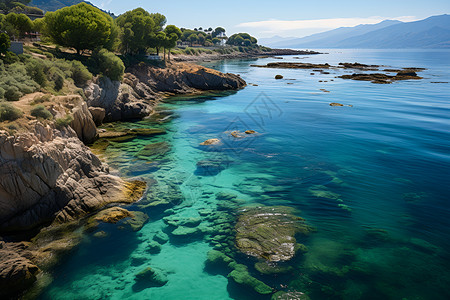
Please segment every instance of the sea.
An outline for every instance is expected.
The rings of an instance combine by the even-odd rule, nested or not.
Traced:
[[[149,219],[140,230],[132,231],[125,223],[103,224],[84,233],[82,243],[63,258],[51,274],[53,280],[38,299],[206,299],[271,299],[272,294],[261,295],[245,282],[237,282],[228,275],[229,270],[210,270],[207,260],[211,250],[221,251],[247,267],[249,275],[269,286],[276,292],[305,293],[299,298],[290,298],[285,293],[282,299],[450,299],[450,49],[368,50],[339,49],[318,49],[324,54],[202,62],[204,66],[224,72],[239,74],[249,85],[240,91],[211,93],[199,96],[169,98],[160,103],[152,117],[138,121],[107,124],[102,128],[109,130],[159,128],[167,134],[101,142],[102,158],[111,166],[111,172],[124,178],[145,180],[150,185],[142,201],[123,208],[148,214]],[[245,207],[288,207],[315,230],[307,235],[297,236],[297,241],[307,248],[285,264],[287,272],[264,275],[255,268],[256,258],[239,253],[234,240],[236,219]],[[333,66],[346,62],[379,65],[379,69],[425,68],[417,74],[424,79],[381,84],[338,78],[342,75],[369,71],[335,68],[329,70],[256,68],[251,65],[264,65],[271,62],[327,63]],[[162,282],[141,282],[138,274],[149,268],[163,277]],[[224,195],[236,200],[222,216]],[[218,146],[200,146],[207,139],[220,139]],[[220,217],[229,230],[221,232],[214,219]],[[176,233],[172,220],[179,221],[185,231]],[[239,130],[238,139],[230,134]],[[245,130],[254,130],[255,134],[245,134]],[[339,102],[342,106],[329,106]]]

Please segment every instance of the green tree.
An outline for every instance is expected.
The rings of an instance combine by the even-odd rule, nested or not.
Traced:
[[[117,56],[113,53],[105,49],[103,49],[94,55],[98,62],[98,65],[101,72],[112,80],[119,81],[123,80],[123,76],[125,69],[123,61]]]
[[[7,30],[10,35],[13,35],[17,37],[24,37],[26,33],[31,31],[33,27],[33,24],[29,17],[24,14],[9,13],[5,18],[5,21],[7,25],[7,27],[6,32]]]
[[[156,32],[162,31],[167,21],[166,17],[163,15],[159,13],[153,13],[149,16],[151,16],[154,22],[155,26],[155,28],[154,28]]]
[[[8,35],[4,33],[0,33],[0,57],[1,57],[6,54],[10,46],[10,39]]]
[[[113,19],[109,15],[90,5],[84,2],[73,6],[63,8],[54,12],[48,12],[45,16],[44,20],[45,24],[44,29],[44,34],[49,37],[52,41],[61,46],[74,48],[79,55],[85,50],[93,50],[102,48],[112,47],[117,36],[117,31],[114,31]],[[108,50],[114,50],[111,48]]]
[[[201,35],[200,33],[198,36],[198,40],[199,44],[204,45],[205,40],[205,36]]]
[[[252,46],[257,45],[257,39],[251,36],[247,33],[237,33],[239,34],[234,34],[228,39],[227,44],[235,46],[241,46],[243,45],[248,46]],[[247,41],[248,39],[248,43]]]
[[[213,38],[212,41],[213,44],[216,45],[220,44],[220,41],[222,41],[218,38]]]
[[[192,47],[193,43],[194,43],[198,40],[198,36],[195,34],[191,34],[187,39],[187,40],[190,44]]]
[[[165,29],[164,30],[165,34],[170,36],[173,32],[174,33],[176,34],[178,39],[180,39],[182,35],[182,33],[180,29],[177,26],[173,25],[167,25]]]
[[[154,33],[156,32],[154,20],[150,14],[142,8],[138,8],[131,11],[128,11],[117,18],[116,22],[121,31],[120,38],[121,45],[120,48],[122,53],[127,54],[133,54],[145,52],[149,45],[149,41]]]
[[[170,35],[166,36],[166,38],[164,44],[165,49],[168,49],[168,59],[170,62],[170,57],[171,49],[175,47],[176,45],[176,43],[179,38],[177,34],[175,33],[171,33]]]
[[[212,32],[212,36],[213,38],[221,34],[221,33],[225,33],[227,31],[222,27],[218,27]]]
[[[166,49],[165,46],[167,36],[166,35],[164,32],[159,32],[156,36],[156,45],[157,53],[159,56],[159,51],[161,47],[164,49],[164,61],[165,59],[165,54],[166,56],[165,49]]]

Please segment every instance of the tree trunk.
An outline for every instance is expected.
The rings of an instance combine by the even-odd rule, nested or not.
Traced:
[[[164,46],[164,62],[166,59],[166,49]]]
[[[170,61],[171,48],[170,50],[169,48],[168,53],[168,61]]]

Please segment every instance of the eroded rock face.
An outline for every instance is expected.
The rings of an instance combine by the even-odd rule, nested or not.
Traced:
[[[74,130],[67,128],[60,130],[42,124],[36,121],[31,121],[32,131],[12,136],[4,131],[0,131],[0,232],[24,231],[52,221],[63,222],[74,220],[111,202],[131,202],[136,200],[129,197],[130,193],[125,182],[118,177],[110,175],[108,169],[78,138]]]
[[[98,139],[98,135],[96,125],[93,119],[92,115],[85,102],[81,102],[79,105],[72,110],[73,120],[70,125],[74,130],[77,134],[78,138],[82,141],[87,144],[93,143],[94,141]]]
[[[214,90],[234,90],[242,88],[246,85],[245,81],[238,76],[233,74],[226,74],[200,66],[182,63],[169,63],[166,68],[160,68],[143,65],[134,66],[128,69],[124,76],[123,82],[112,81],[105,77],[100,79],[97,79],[86,87],[84,91],[87,98],[88,107],[99,107],[105,109],[105,122],[112,121],[142,118],[149,115],[155,103],[168,94],[183,94],[198,93],[199,91]]]
[[[27,245],[24,243],[5,243],[0,240],[0,297],[3,299],[14,296],[19,292],[31,286],[36,280],[36,276],[40,270],[38,267],[27,258]]]
[[[266,206],[252,207],[244,209],[240,215],[237,223],[235,227],[236,231],[236,245],[240,251],[248,255],[252,256],[273,262],[290,260],[295,254],[300,247],[296,240],[295,235],[299,233],[308,234],[312,229],[305,224],[303,219],[294,215],[292,208],[279,206],[270,207]]]

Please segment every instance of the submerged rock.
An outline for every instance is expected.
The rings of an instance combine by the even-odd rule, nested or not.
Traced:
[[[227,276],[232,279],[237,283],[251,288],[258,293],[264,295],[271,294],[274,290],[263,282],[250,275],[246,266],[241,264],[234,264],[234,270]]]
[[[255,264],[255,269],[262,274],[267,275],[279,274],[288,273],[294,270],[292,266],[286,266],[277,264],[272,262],[261,261],[256,263]]]
[[[278,79],[282,79],[285,78],[281,75],[277,75],[276,74],[275,79],[280,80]]]
[[[273,262],[290,260],[295,254],[298,248],[295,236],[297,233],[308,234],[312,229],[304,223],[304,219],[294,215],[294,209],[280,206],[268,207],[261,206],[259,207],[244,208],[239,216],[238,221],[235,227],[236,231],[236,245],[239,250],[245,254]]]
[[[141,159],[150,160],[155,160],[164,158],[165,155],[170,151],[170,147],[168,143],[166,142],[159,142],[157,143],[153,143],[146,145],[143,149],[138,152],[136,156]]]
[[[135,280],[135,284],[133,287],[134,290],[142,290],[146,288],[156,287],[160,287],[165,285],[168,281],[166,274],[164,274],[161,270],[154,268],[153,268],[148,267],[136,274],[134,280]]]
[[[272,295],[271,300],[310,300],[310,297],[304,293],[295,291],[286,292],[284,291],[280,291]]]

